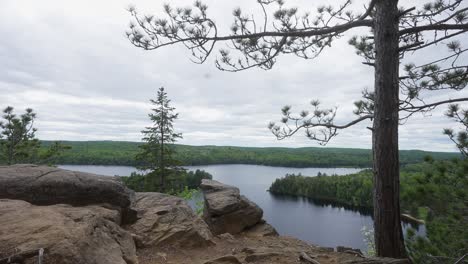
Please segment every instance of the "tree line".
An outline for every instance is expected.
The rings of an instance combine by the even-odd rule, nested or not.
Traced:
[[[280,148],[270,147],[266,148],[221,146],[194,146],[174,144],[168,147],[173,147],[174,156],[183,166],[225,164],[247,164],[292,167],[348,167],[367,168],[372,166],[372,158],[371,151],[366,149],[326,148],[307,147],[303,148]],[[139,150],[140,142],[104,141],[62,141],[63,144],[73,147],[54,159],[54,164],[85,165],[117,165],[136,166],[143,165],[135,157]],[[421,162],[425,156],[430,155],[437,159],[450,159],[460,157],[458,153],[420,151],[416,150],[400,150],[400,158],[402,165]],[[55,142],[49,141],[42,141],[42,146],[46,148]]]

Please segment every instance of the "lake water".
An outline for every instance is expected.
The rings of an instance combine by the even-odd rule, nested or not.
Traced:
[[[360,249],[366,251],[366,246],[361,230],[363,226],[372,227],[372,218],[369,213],[316,202],[306,198],[296,198],[273,195],[266,191],[275,179],[283,177],[288,173],[315,176],[318,172],[342,175],[354,173],[362,169],[344,168],[293,168],[252,165],[209,165],[205,166],[190,166],[184,167],[190,170],[202,169],[213,175],[213,179],[239,188],[241,193],[260,206],[264,212],[264,219],[276,228],[281,235],[293,236],[317,245],[330,247],[347,246]],[[60,168],[112,176],[128,176],[137,169],[126,166],[102,166],[80,165],[61,165]],[[424,233],[423,229],[417,233]]]

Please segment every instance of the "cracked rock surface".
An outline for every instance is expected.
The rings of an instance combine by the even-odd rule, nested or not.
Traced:
[[[136,235],[137,247],[149,247],[161,245],[180,245],[188,247],[195,246],[203,246],[212,245],[212,235],[206,223],[199,217],[198,217],[188,205],[186,201],[181,198],[159,193],[136,193],[136,198],[134,206],[138,213],[138,220],[133,224],[126,228]]]
[[[45,251],[43,263],[52,264],[56,263],[67,264],[134,264],[138,263],[135,246],[131,234],[119,227],[120,216],[118,211],[96,206],[74,207],[67,205],[36,206],[24,201],[0,199],[0,262],[13,255],[19,263],[37,263],[37,252],[42,247]]]

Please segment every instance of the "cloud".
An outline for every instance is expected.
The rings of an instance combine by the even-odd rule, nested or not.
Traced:
[[[281,106],[288,104],[298,111],[307,108],[311,99],[320,99],[325,107],[338,107],[337,123],[345,123],[353,118],[353,101],[360,98],[362,88],[373,86],[372,68],[361,64],[361,60],[347,43],[349,36],[339,39],[316,60],[310,61],[290,56],[282,56],[274,69],[267,71],[256,69],[239,73],[229,73],[216,70],[212,60],[203,65],[192,64],[189,59],[190,52],[179,46],[151,52],[135,48],[126,39],[124,34],[130,18],[125,9],[129,4],[134,4],[144,13],[157,13],[161,11],[161,2],[148,0],[78,1],[45,0],[41,1],[21,0],[3,0],[0,12],[0,107],[11,105],[19,110],[32,106],[38,113],[38,136],[43,139],[94,140],[141,140],[140,131],[148,125],[149,99],[155,97],[157,88],[164,86],[180,114],[175,126],[185,137],[179,143],[201,145],[283,146],[292,147],[317,146],[300,134],[290,139],[277,141],[266,128],[267,122],[279,119]],[[416,149],[455,151],[453,145],[441,133],[442,128],[455,125],[444,117],[442,109],[433,112],[431,117],[417,116],[400,128],[400,148],[405,149]],[[209,11],[226,30],[232,21],[230,16],[232,8],[239,6],[258,15],[262,15],[254,1],[246,0],[232,2],[208,0]],[[366,123],[341,132],[328,146],[334,147],[348,147],[371,148],[371,135]],[[459,96],[455,93],[442,92],[427,96],[428,101]],[[290,3],[314,11],[317,4],[303,0]],[[191,1],[170,1],[174,5],[188,5]]]

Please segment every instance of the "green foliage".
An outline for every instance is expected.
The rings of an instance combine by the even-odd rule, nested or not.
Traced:
[[[151,171],[146,176],[146,185],[151,186],[145,188],[157,188],[163,193],[166,189],[166,182],[169,177],[179,174],[183,169],[178,167],[179,163],[174,157],[174,149],[172,145],[177,139],[182,137],[182,135],[174,132],[173,123],[178,117],[178,113],[174,113],[175,108],[170,106],[170,101],[162,86],[158,91],[156,100],[150,100],[153,106],[152,111],[148,116],[153,124],[142,131],[144,144],[139,146],[141,151],[136,155],[136,160],[140,161],[139,169]]]
[[[59,142],[52,142],[46,147],[41,148],[41,143],[35,136],[36,128],[34,128],[34,122],[36,118],[36,113],[30,108],[26,109],[24,114],[17,116],[14,112],[14,108],[9,106],[3,110],[3,121],[0,121],[0,164],[9,164],[7,165],[22,163],[51,164],[63,152],[71,148]]]
[[[0,152],[3,159],[9,165],[30,160],[35,156],[39,148],[39,142],[35,137],[36,128],[33,127],[34,122],[36,115],[31,108],[26,109],[25,113],[19,116],[14,113],[14,107],[8,106],[3,111],[3,121],[0,122]]]
[[[149,191],[146,185],[146,175],[135,173],[137,172],[132,172],[130,176],[124,176],[120,177],[120,178],[125,185],[129,188],[137,192],[140,192],[151,191],[150,189]]]
[[[370,256],[376,256],[375,242],[374,229],[375,228],[371,227],[363,226],[361,230],[362,233],[364,237],[364,242],[366,243],[367,247],[367,255]]]
[[[212,175],[205,171],[201,170],[196,170],[195,172],[191,171],[188,172],[184,171],[178,171],[176,175],[172,175],[169,179],[166,191],[166,193],[180,197],[186,200],[194,200],[195,204],[195,212],[199,215],[203,212],[204,204],[203,199],[196,199],[200,194],[198,189],[201,183],[202,179],[212,179]],[[157,185],[147,184],[148,179],[147,175],[134,173],[127,177],[121,177],[122,182],[129,188],[137,192],[151,192],[160,191]]]
[[[468,109],[461,109],[458,104],[450,104],[447,111],[445,114],[448,117],[454,120],[465,128],[456,133],[451,129],[447,128],[443,130],[443,133],[449,137],[455,144],[456,146],[465,158],[468,158]]]
[[[181,192],[176,193],[176,196],[180,197],[187,201],[192,200],[194,200],[195,204],[195,211],[197,215],[201,215],[203,213],[204,207],[204,201],[205,200],[201,199],[196,200],[196,196],[197,198],[200,194],[200,193],[199,189],[189,189],[186,185],[184,189],[185,190],[179,191]]]
[[[468,160],[453,160],[455,161],[435,162],[428,165],[422,173],[409,178],[406,183],[401,187],[406,187],[401,191],[406,194],[405,198],[402,197],[402,204],[407,211],[415,212],[418,216],[426,221],[427,239],[421,238],[408,233],[408,241],[407,246],[411,257],[415,263],[454,263],[456,259],[465,254],[468,247],[468,206],[467,202],[468,194]]]
[[[176,192],[176,197],[177,196],[184,199],[185,200],[189,200],[193,199],[193,198],[198,192],[198,190],[196,189],[189,189],[188,186],[185,186],[183,190],[177,193]]]
[[[407,213],[425,221],[427,234],[427,238],[417,237],[414,231],[409,231],[407,237],[407,248],[410,256],[415,263],[453,263],[456,258],[462,256],[468,245],[468,206],[467,202],[468,194],[468,160],[436,161],[431,158],[426,158],[427,162],[408,165],[402,168],[400,181],[402,213]],[[373,180],[371,171],[362,171],[356,174],[341,176],[327,176],[307,177],[299,175],[288,175],[281,179],[277,179],[270,188],[271,193],[303,196],[353,206],[372,208],[372,190]]]
[[[179,161],[181,165],[239,164],[250,164],[274,166],[297,167],[372,167],[371,160],[372,156],[370,150],[362,149],[328,148],[307,147],[303,148],[277,148],[271,147],[265,148],[219,146],[192,146],[172,144],[175,159]],[[52,161],[56,164],[97,165],[115,165],[142,166],[144,162],[135,160],[135,155],[140,151],[139,146],[143,143],[133,142],[109,141],[67,141],[63,143],[73,147]],[[430,155],[438,160],[457,158],[461,157],[460,153],[431,152],[412,150],[400,150],[400,160],[402,164],[407,164],[421,162],[425,156]],[[43,141],[42,145],[46,147],[53,143],[49,141]]]
[[[53,161],[57,159],[57,157],[59,157],[65,152],[71,149],[71,146],[63,144],[63,143],[56,141],[58,142],[53,142],[48,148],[44,149],[42,149],[39,153],[39,160],[41,164],[54,165]]]
[[[275,180],[268,191],[274,194],[282,194],[300,196],[338,203],[349,206],[371,208],[373,204],[372,199],[372,173],[368,170],[364,170],[359,173],[346,176],[339,176],[335,175],[329,176],[320,173],[317,177],[310,177],[299,175],[287,175],[283,178]]]
[[[185,186],[191,189],[194,189],[199,187],[200,186],[203,179],[212,179],[212,175],[206,171],[197,169],[195,172],[191,171],[190,171],[186,174],[185,181]]]
[[[179,171],[173,174],[168,178],[167,187],[165,192],[172,194],[183,194],[185,189],[191,190],[198,189],[201,183],[202,179],[212,179],[212,175],[205,171],[201,170],[194,171]],[[133,172],[130,176],[126,177],[121,177],[121,179],[126,186],[133,190],[137,192],[160,192],[159,186],[155,185],[147,184],[147,174],[141,174]]]

